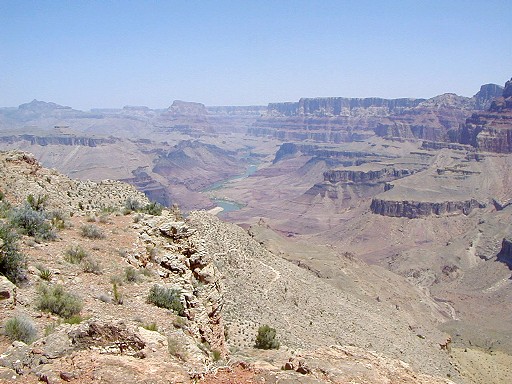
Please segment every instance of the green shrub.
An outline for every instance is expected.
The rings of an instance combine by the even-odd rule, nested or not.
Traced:
[[[64,322],[64,323],[71,324],[78,324],[87,319],[79,315],[74,315],[70,317],[65,319]]]
[[[38,211],[44,211],[48,199],[48,195],[38,195],[35,197],[31,194],[30,193],[27,197],[27,202],[33,210]]]
[[[143,325],[143,329],[144,328],[151,331],[158,331],[158,327],[156,323],[155,322],[151,322],[153,323]]]
[[[37,331],[33,323],[29,320],[24,318],[19,317],[15,317],[8,320],[5,324],[5,335],[12,340],[21,341],[28,344],[36,339]]]
[[[76,246],[72,246],[66,250],[64,256],[64,260],[70,263],[74,264],[78,264],[84,260],[88,255],[86,251],[81,247],[81,246],[77,245]]]
[[[222,355],[220,351],[215,349],[215,350],[212,351],[212,356],[214,362],[219,361],[222,357]]]
[[[155,284],[151,289],[147,300],[149,304],[150,303],[162,308],[164,308],[172,310],[181,316],[184,312],[184,307],[180,300],[181,293],[177,290],[163,287]]]
[[[117,284],[114,281],[113,286],[113,295],[114,303],[118,305],[122,305],[124,300],[123,295],[119,292]]]
[[[47,219],[47,215],[45,212],[33,209],[28,203],[22,206],[23,207],[12,209],[10,220],[11,225],[19,229],[23,234],[34,237],[34,238],[44,240],[54,240],[56,236],[50,223]]]
[[[89,225],[83,225],[80,230],[81,230],[81,235],[84,237],[92,239],[100,239],[105,238],[105,235],[102,230],[98,227],[95,225],[91,224]]]
[[[155,216],[160,216],[162,213],[163,206],[156,202],[152,202],[148,204],[141,209],[141,212],[149,214]]]
[[[64,213],[60,211],[52,211],[49,216],[50,221],[52,226],[57,229],[61,230],[66,228],[66,227],[70,225],[66,222],[66,217]]]
[[[50,269],[44,268],[39,271],[39,277],[44,280],[47,281],[51,281],[53,274]]]
[[[76,296],[65,291],[63,287],[59,285],[53,286],[41,285],[38,289],[39,296],[36,303],[37,308],[43,311],[50,312],[64,318],[69,318],[78,314],[81,310],[83,305],[81,300]]]
[[[279,349],[280,344],[276,337],[276,330],[267,325],[263,325],[258,328],[258,333],[256,338],[255,347],[261,349]]]
[[[24,279],[24,270],[26,266],[25,257],[19,252],[17,244],[17,234],[5,225],[0,225],[0,273],[12,282],[17,283]]]

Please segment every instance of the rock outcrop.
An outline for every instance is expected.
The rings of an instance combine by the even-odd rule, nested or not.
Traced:
[[[448,201],[440,202],[418,201],[411,201],[405,200],[401,201],[378,199],[380,198],[374,198],[371,203],[370,208],[373,213],[386,216],[397,217],[418,218],[433,215],[443,215],[457,213],[462,213],[466,215],[470,214],[473,209],[478,208],[484,208],[486,205],[473,199],[462,201]]]
[[[497,256],[497,260],[504,263],[511,269],[512,269],[512,239],[510,238],[503,238],[501,249]]]
[[[46,196],[48,209],[54,209],[73,214],[85,214],[96,209],[113,207],[122,208],[129,197],[137,200],[143,205],[150,203],[145,195],[129,185],[118,181],[106,180],[99,182],[74,180],[55,171],[44,168],[31,154],[18,151],[0,152],[0,177],[4,182],[4,187],[2,191],[10,201],[18,203],[25,201],[28,195],[39,196]]]
[[[324,180],[332,183],[343,182],[352,182],[357,183],[378,181],[387,181],[411,175],[413,171],[406,169],[397,169],[390,167],[386,167],[378,170],[362,170],[350,169],[330,170],[323,173]]]
[[[458,141],[463,144],[469,144],[481,151],[487,152],[506,153],[512,153],[512,79],[505,84],[502,96],[493,101],[488,111],[483,113],[476,113],[466,120],[465,124],[462,125],[459,131]]]

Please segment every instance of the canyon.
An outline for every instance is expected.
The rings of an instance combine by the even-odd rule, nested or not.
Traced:
[[[176,203],[187,217],[187,223],[202,235],[193,242],[208,244],[209,255],[216,255],[215,265],[224,275],[225,322],[230,330],[232,347],[247,351],[251,346],[245,335],[258,319],[276,326],[286,345],[301,348],[310,359],[327,345],[351,345],[405,361],[417,371],[436,376],[449,374],[452,381],[464,383],[508,382],[507,366],[512,360],[512,340],[510,336],[510,290],[512,171],[512,79],[504,85],[484,84],[472,98],[448,93],[427,99],[346,98],[342,97],[302,98],[297,102],[271,103],[266,106],[211,106],[175,100],[167,109],[155,110],[145,107],[78,111],[52,103],[34,101],[15,108],[0,108],[0,149],[29,151],[44,166],[81,180],[113,179],[129,183],[149,198],[169,207]],[[159,264],[185,271],[182,255]],[[452,352],[439,354],[439,346],[449,334]],[[217,201],[233,202],[234,210],[222,211]],[[430,363],[420,364],[418,356],[429,356]],[[384,318],[395,319],[396,327],[386,322]],[[428,369],[428,365],[443,367],[441,371]],[[347,326],[340,331],[335,319]],[[492,377],[491,370],[504,374]],[[146,238],[154,233],[145,228]]]

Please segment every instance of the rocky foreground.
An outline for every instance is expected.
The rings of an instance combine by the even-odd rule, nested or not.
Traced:
[[[185,383],[201,381],[208,383],[296,382],[309,383],[450,383],[450,378],[460,382],[464,374],[450,358],[448,336],[437,330],[435,325],[448,318],[430,298],[402,279],[385,274],[381,277],[369,267],[373,277],[367,281],[364,266],[346,255],[340,260],[347,275],[345,289],[326,282],[311,271],[271,253],[240,227],[222,222],[206,212],[194,212],[184,219],[177,209],[155,216],[128,210],[125,201],[147,203],[143,196],[125,184],[76,182],[42,167],[28,153],[2,153],[2,204],[21,205],[29,195],[47,194],[47,209],[60,210],[65,224],[54,228],[56,236],[52,241],[21,234],[17,245],[27,261],[23,276],[16,285],[1,277],[0,320],[4,333],[0,338],[0,382],[92,383],[142,382],[149,383]],[[41,289],[60,286],[83,304],[73,317],[41,309]],[[281,347],[277,350],[264,351],[254,348],[256,331],[264,323],[276,328]],[[165,287],[179,293],[174,311],[147,302],[153,286]],[[30,341],[13,341],[8,338],[7,322],[16,316],[33,325]],[[389,299],[373,288],[387,285],[402,287],[403,294]],[[75,262],[69,257],[69,247],[80,247],[87,255],[85,261]],[[88,237],[83,228],[94,226],[102,236]],[[416,303],[411,311],[402,310],[411,303]],[[3,215],[2,223],[7,223],[9,216]]]

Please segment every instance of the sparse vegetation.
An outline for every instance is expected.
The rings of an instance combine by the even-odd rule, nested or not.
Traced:
[[[144,213],[156,216],[160,216],[163,210],[163,206],[156,202],[152,202],[144,206],[137,200],[130,198],[128,198],[125,203],[124,209],[123,210],[124,214],[129,214],[132,212],[137,212]]]
[[[255,347],[261,349],[279,349],[280,345],[279,341],[276,337],[276,330],[267,325],[263,325],[258,328],[258,333],[256,338]]]
[[[181,293],[177,290],[164,287],[155,284],[151,289],[147,301],[150,303],[162,308],[164,308],[172,310],[179,315],[183,315],[184,311],[184,307],[180,300]]]
[[[187,361],[187,355],[186,351],[180,343],[178,339],[174,337],[170,336],[168,338],[168,350],[170,355],[175,357],[183,361]]]
[[[215,349],[215,350],[212,351],[212,357],[214,362],[215,362],[219,361],[222,357],[221,353],[220,351]]]
[[[55,314],[64,318],[69,318],[78,314],[81,310],[83,305],[81,300],[76,296],[66,292],[62,286],[58,285],[55,286],[41,285],[38,289],[39,296],[36,305],[38,309]]]
[[[12,282],[17,283],[23,279],[26,265],[25,257],[18,251],[17,238],[15,231],[14,233],[11,228],[5,225],[0,225],[0,273]]]
[[[35,238],[39,240],[53,240],[57,237],[51,225],[47,218],[47,214],[42,211],[33,209],[28,203],[19,208],[15,208],[11,211],[10,220],[11,225],[19,229],[21,233]]]
[[[31,194],[30,193],[27,197],[27,202],[33,210],[38,211],[44,211],[47,203],[48,197],[47,195],[39,195],[35,197]]]
[[[52,271],[46,268],[44,268],[39,271],[39,277],[43,280],[47,281],[51,281],[53,275]]]
[[[143,329],[144,328],[151,331],[158,331],[158,327],[156,323],[155,322],[151,322],[153,323],[143,325]]]
[[[179,329],[183,329],[187,327],[187,320],[185,317],[177,316],[173,321],[172,323],[175,328]]]
[[[77,246],[72,246],[66,250],[64,256],[64,260],[68,262],[73,264],[77,264],[81,263],[84,259],[88,257],[88,256],[87,252],[79,245],[75,245]]]
[[[124,272],[125,272],[125,280],[128,282],[136,282],[139,280],[139,276],[138,272],[135,268],[131,267],[127,267]]]
[[[81,262],[82,270],[87,273],[92,273],[98,275],[102,274],[101,273],[101,268],[99,263],[91,257],[85,257]]]
[[[65,228],[69,225],[66,221],[66,218],[64,213],[60,211],[52,211],[50,214],[50,218],[51,224],[55,229],[61,230]]]
[[[82,225],[80,229],[81,236],[91,239],[100,239],[105,238],[105,234],[104,233],[100,228],[93,224],[90,224],[86,225]]]
[[[108,215],[104,214],[98,217],[100,218],[98,219],[100,223],[105,224],[106,224],[110,223],[110,219]]]
[[[113,287],[112,289],[113,295],[113,299],[114,303],[118,305],[122,305],[124,300],[122,295],[119,291],[118,287],[116,283],[113,283]]]
[[[125,202],[124,208],[124,212],[127,214],[131,213],[133,211],[137,211],[140,209],[141,205],[139,201],[131,198],[128,198]]]
[[[68,318],[64,319],[64,323],[71,324],[78,324],[87,319],[79,315],[74,315]]]
[[[141,212],[149,214],[155,216],[159,216],[162,214],[163,206],[156,202],[152,202],[148,204],[141,209]]]
[[[29,320],[25,318],[19,317],[15,317],[8,320],[5,324],[5,335],[12,340],[21,341],[28,344],[36,339],[37,331],[33,323]]]

